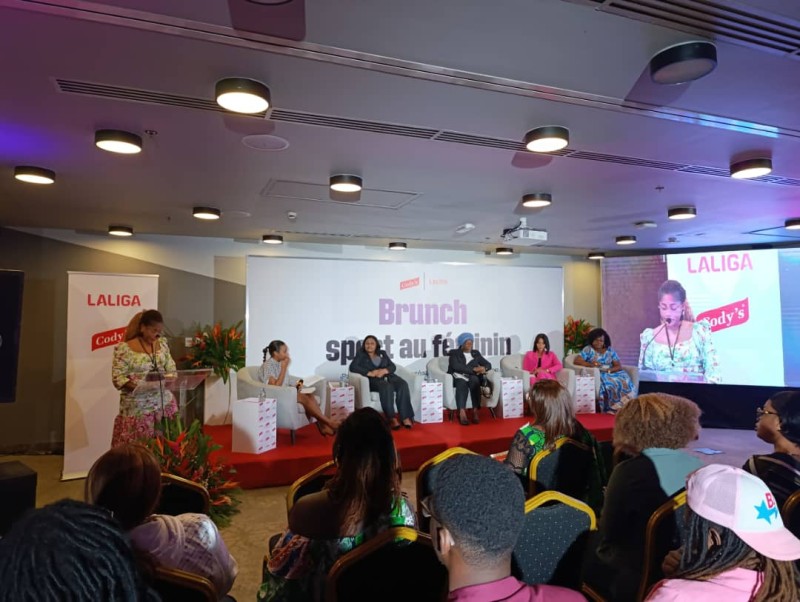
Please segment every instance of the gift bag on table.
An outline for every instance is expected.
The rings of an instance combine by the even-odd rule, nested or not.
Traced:
[[[515,418],[522,417],[524,413],[523,390],[523,383],[521,379],[505,377],[501,379],[501,392],[502,414],[502,418]]]
[[[576,408],[576,414],[596,413],[595,386],[594,376],[589,376],[577,375],[575,381],[575,393],[574,400]]]
[[[335,422],[343,422],[355,409],[355,390],[353,386],[336,382],[328,382],[328,389],[330,413],[330,418]]]
[[[439,423],[443,422],[443,383],[439,382],[423,382],[421,386],[421,415],[419,421],[422,423]]]
[[[247,398],[233,402],[233,413],[232,449],[233,453],[247,453],[258,454],[276,448],[277,436],[276,432],[277,418],[277,401],[272,398]]]

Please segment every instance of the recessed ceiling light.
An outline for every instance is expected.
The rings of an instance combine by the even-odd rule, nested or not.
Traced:
[[[785,229],[792,230],[800,230],[800,218],[792,218],[785,221]]]
[[[55,180],[55,172],[48,169],[32,166],[17,166],[14,170],[14,177],[19,180],[27,183],[38,184],[53,184]]]
[[[590,252],[587,256],[587,259],[592,260],[600,260],[605,258],[605,253],[601,252],[597,252],[593,251],[594,252]]]
[[[278,152],[287,149],[290,145],[289,141],[276,135],[270,134],[253,134],[242,137],[242,143],[247,147],[259,151]]]
[[[455,231],[458,234],[464,234],[475,229],[475,224],[467,222],[457,227]]]
[[[513,255],[514,252],[512,248],[508,247],[498,247],[495,251],[496,255]]]
[[[227,78],[217,82],[215,88],[215,97],[218,104],[228,110],[239,113],[250,114],[260,113],[267,110],[272,102],[269,88],[262,83],[251,79],[241,78]]]
[[[121,154],[136,154],[142,151],[142,138],[135,134],[119,130],[114,130],[106,129],[104,130],[99,130],[95,132],[95,143],[98,148],[110,152]]]
[[[668,209],[668,218],[672,220],[687,220],[695,218],[697,214],[697,209],[693,206],[684,206],[680,207],[675,207]]]
[[[116,225],[112,225],[108,227],[108,234],[113,236],[124,237],[129,237],[133,235],[133,228],[128,226]]]
[[[198,219],[205,220],[216,220],[220,219],[221,215],[221,211],[219,209],[211,207],[195,207],[194,206],[192,216]]]
[[[636,244],[637,240],[636,236],[617,236],[615,240],[617,245],[629,245]]]
[[[715,45],[706,41],[695,41],[681,43],[665,49],[654,56],[649,63],[651,76],[654,83],[669,85],[686,83],[697,80],[711,73],[717,65],[717,54]]]
[[[737,179],[748,179],[755,178],[769,174],[772,170],[772,161],[768,158],[756,158],[732,163],[730,167],[730,177]]]
[[[407,249],[407,244],[404,242],[390,242],[388,246],[389,251],[390,250],[397,251],[402,251]]]
[[[521,204],[527,208],[540,208],[548,206],[552,204],[552,195],[547,193],[534,193],[530,194],[527,194],[522,197]]]
[[[279,235],[262,235],[262,243],[269,244],[277,245],[283,243],[283,236]]]
[[[559,126],[543,126],[530,131],[524,136],[524,143],[529,151],[543,153],[553,152],[565,148],[569,142],[569,132],[567,128]]]
[[[363,186],[363,181],[361,177],[354,175],[339,174],[331,176],[329,185],[332,190],[345,193],[352,193],[361,191]]]

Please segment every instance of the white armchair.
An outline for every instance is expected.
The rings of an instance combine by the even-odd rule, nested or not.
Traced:
[[[571,354],[566,357],[563,364],[565,368],[572,371],[576,374],[583,373],[587,373],[592,375],[594,379],[595,389],[595,399],[599,398],[601,384],[600,371],[598,368],[575,365],[574,360],[580,354]],[[621,367],[629,374],[634,386],[634,391],[638,391],[639,385],[639,371],[637,366],[623,366]],[[573,378],[573,393],[574,391],[574,376]]]
[[[261,366],[246,366],[237,372],[238,384],[238,398],[241,399],[260,396],[262,389],[268,398],[275,398],[277,402],[277,428],[289,429],[291,433],[291,440],[293,446],[295,442],[295,431],[309,424],[303,408],[297,401],[297,391],[295,387],[266,385],[258,379],[258,371]],[[325,380],[321,379],[312,385],[316,389],[314,394],[320,402],[322,414],[327,414],[326,409]]]
[[[437,380],[443,383],[443,402],[444,408],[451,411],[450,417],[452,420],[452,412],[456,410],[455,393],[452,375],[447,373],[449,362],[449,356],[443,356],[429,360],[427,368],[429,378]],[[492,396],[490,400],[482,399],[482,405],[490,410],[493,417],[495,417],[495,409],[499,403],[501,384],[500,380],[501,376],[499,370],[493,369],[487,373],[487,378],[492,384]],[[468,408],[472,402],[468,400]]]
[[[355,407],[358,409],[365,407],[371,407],[382,413],[378,392],[371,392],[369,388],[369,381],[367,377],[351,371],[348,378],[350,385],[354,387],[355,397]],[[421,385],[423,378],[422,376],[414,373],[402,366],[396,365],[396,374],[408,383],[410,395],[410,401],[416,420],[419,420],[421,413]]]
[[[530,380],[531,376],[530,372],[523,370],[522,365],[524,354],[513,354],[501,357],[500,364],[503,374],[508,377],[522,379],[524,393],[526,397],[530,389]],[[556,373],[556,380],[566,388],[570,395],[574,397],[575,391],[575,371],[571,369],[564,368]]]

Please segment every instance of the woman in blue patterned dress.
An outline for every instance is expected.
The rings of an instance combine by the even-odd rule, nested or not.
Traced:
[[[580,366],[599,369],[601,381],[600,394],[604,412],[616,412],[630,398],[636,395],[634,384],[627,372],[623,368],[616,352],[611,346],[611,339],[607,332],[601,328],[596,328],[587,335],[588,344],[574,360],[575,366]]]

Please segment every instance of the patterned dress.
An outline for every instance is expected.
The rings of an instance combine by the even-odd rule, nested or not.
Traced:
[[[157,424],[163,416],[172,417],[177,413],[177,405],[170,390],[163,389],[163,414],[162,410],[162,392],[158,390],[135,397],[128,391],[122,388],[133,374],[154,370],[154,363],[159,371],[170,373],[176,370],[175,363],[170,354],[166,339],[159,338],[154,355],[135,351],[125,342],[119,343],[114,350],[112,366],[112,381],[115,387],[120,390],[120,408],[114,424],[111,447],[124,443],[135,442],[142,439],[154,437],[157,429]]]
[[[395,504],[390,514],[385,516],[374,525],[357,535],[332,539],[311,539],[293,533],[287,529],[276,546],[268,563],[268,572],[257,594],[257,602],[318,602],[323,600],[327,575],[338,558],[360,545],[369,539],[389,528],[403,526],[416,528],[416,520],[414,512],[406,498],[402,497]]]
[[[640,336],[640,344],[639,369],[668,373],[682,373],[688,376],[692,374],[703,375],[705,382],[718,384],[721,380],[718,357],[714,346],[709,321],[703,320],[692,324],[692,334],[688,340],[678,343],[670,350],[670,346],[655,341],[656,332],[660,329],[645,329]],[[668,380],[681,381],[680,374]]]
[[[636,394],[633,382],[625,369],[613,373],[606,371],[600,371],[601,382],[600,397],[603,401],[603,411],[618,410],[624,402]],[[590,346],[585,346],[580,355],[584,361],[591,363],[597,362],[602,366],[611,367],[614,361],[621,362],[615,350],[609,346],[603,353],[599,353]]]

